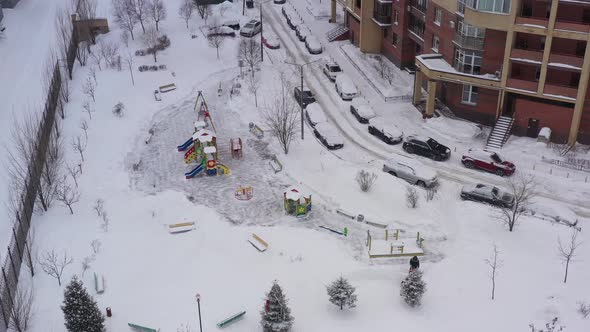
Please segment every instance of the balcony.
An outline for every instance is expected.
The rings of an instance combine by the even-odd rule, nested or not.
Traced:
[[[454,40],[453,40],[455,44],[462,48],[477,50],[483,50],[484,44],[484,38],[474,37],[470,36],[466,36],[462,34],[458,33],[455,33]]]
[[[564,54],[551,53],[549,59],[549,66],[562,68],[566,69],[581,70],[583,63],[584,58],[572,55]]]
[[[372,18],[375,23],[380,26],[383,27],[391,26],[392,22],[392,1],[382,0],[374,0],[373,18]]]
[[[548,20],[543,18],[535,17],[516,17],[516,25],[521,27],[520,31],[534,33],[544,33],[547,28],[548,24]]]
[[[559,20],[561,21],[556,21],[554,29],[559,30],[572,31],[580,33],[589,33],[590,31],[590,25],[584,24],[580,22],[575,22],[563,21]]]
[[[418,15],[420,15],[425,16],[427,9],[426,0],[411,0],[410,3],[411,11]],[[417,13],[415,12],[416,10],[417,12]]]
[[[521,49],[514,48],[516,49],[512,49],[510,56],[511,60],[516,61],[518,61],[530,63],[536,63],[540,64],[542,62],[543,56],[543,52],[541,51]]]
[[[469,23],[479,27],[486,28],[503,31],[507,31],[513,23],[509,14],[505,13],[494,12],[486,11],[479,10],[474,8],[467,3],[464,8],[464,20]]]
[[[577,96],[577,87],[566,86],[547,83],[546,83],[544,87],[543,94],[545,95],[549,95],[557,97],[566,97],[563,99],[571,99],[575,100]]]
[[[516,78],[508,78],[506,85],[509,88],[520,90],[525,90],[533,94],[536,94],[538,87],[538,82],[534,81],[524,80]]]

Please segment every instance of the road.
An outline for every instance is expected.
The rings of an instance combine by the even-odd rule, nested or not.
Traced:
[[[386,160],[393,154],[408,156],[399,146],[395,147],[386,145],[371,135],[347,112],[338,111],[347,108],[335,91],[332,83],[325,77],[321,70],[307,70],[304,79],[306,84],[314,89],[317,101],[325,111],[327,117],[338,129],[346,140],[345,147],[353,146],[355,150],[361,150],[379,162]],[[324,46],[324,54],[319,56],[309,54],[304,45],[297,38],[293,30],[289,28],[280,10],[280,6],[268,6],[263,8],[264,20],[269,23],[272,29],[281,41],[281,46],[292,60],[298,63],[305,63],[323,58],[331,58],[336,59],[345,72],[355,72],[356,68],[339,52],[335,52]],[[499,186],[505,186],[505,180],[494,175],[470,170],[460,166],[457,155],[453,157],[456,162],[437,162],[421,157],[422,162],[437,170],[441,178],[461,185],[482,182]],[[579,216],[585,218],[590,218],[590,209],[586,207],[590,199],[590,195],[586,192],[569,192],[562,195],[556,195],[551,185],[538,186],[537,196],[557,202],[568,207]],[[363,96],[377,104],[382,103],[382,99],[369,85],[361,75],[354,75],[356,83]],[[339,157],[348,160],[346,153],[336,153]],[[268,23],[265,28],[269,28]]]

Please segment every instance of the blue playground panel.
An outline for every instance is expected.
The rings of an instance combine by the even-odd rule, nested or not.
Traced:
[[[185,151],[186,150],[192,145],[193,141],[193,140],[191,136],[186,142],[181,145],[177,146],[178,151],[181,152]]]
[[[242,311],[242,312],[236,314],[218,323],[217,326],[220,328],[224,327],[235,322],[241,318],[246,314],[246,311]]]
[[[185,173],[185,177],[186,179],[190,179],[194,177],[199,174],[199,173],[203,171],[203,169],[204,169],[202,164],[199,164],[197,167],[190,171]]]

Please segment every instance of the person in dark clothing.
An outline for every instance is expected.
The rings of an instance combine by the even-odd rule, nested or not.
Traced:
[[[419,260],[417,256],[413,256],[409,261],[410,267],[409,271],[410,273],[418,269],[420,265],[420,264]]]

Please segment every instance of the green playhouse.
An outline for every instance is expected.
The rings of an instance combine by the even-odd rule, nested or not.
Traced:
[[[306,217],[309,213],[311,211],[312,203],[311,195],[306,195],[301,192],[295,188],[289,188],[284,194],[284,204],[285,210],[288,214],[293,215],[299,217]]]

